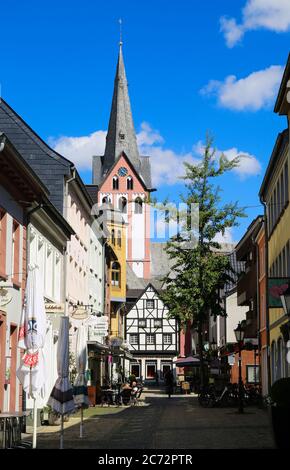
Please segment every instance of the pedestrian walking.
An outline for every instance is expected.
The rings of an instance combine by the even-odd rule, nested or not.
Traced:
[[[166,373],[165,378],[166,389],[168,396],[168,398],[171,398],[171,396],[173,393],[174,382],[174,378],[172,370],[171,370]]]

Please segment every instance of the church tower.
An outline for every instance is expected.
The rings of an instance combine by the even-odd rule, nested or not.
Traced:
[[[114,89],[104,156],[93,156],[93,184],[98,185],[98,203],[108,202],[121,211],[124,220],[127,224],[127,234],[126,259],[137,276],[146,279],[150,278],[150,208],[147,203],[150,192],[154,190],[151,183],[151,170],[149,157],[139,155],[128,90],[128,86],[123,58],[122,43],[121,41],[114,84]]]

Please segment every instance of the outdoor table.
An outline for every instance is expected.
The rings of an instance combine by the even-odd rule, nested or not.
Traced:
[[[106,394],[104,395],[111,398],[112,405],[113,404],[114,404],[116,400],[116,396],[118,395],[118,390],[112,389],[102,389],[102,393]]]
[[[2,448],[6,448],[6,441],[7,421],[8,423],[10,419],[11,421],[11,429],[9,441],[9,446],[11,449],[13,442],[12,430],[13,428],[13,419],[17,419],[17,440],[18,438],[20,442],[21,440],[21,426],[20,424],[21,418],[29,416],[31,413],[31,411],[22,411],[18,412],[12,411],[14,412],[4,412],[0,413],[0,420],[3,420],[3,435]]]

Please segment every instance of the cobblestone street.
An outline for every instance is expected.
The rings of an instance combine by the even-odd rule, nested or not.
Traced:
[[[176,395],[170,399],[161,393],[146,393],[145,399],[139,406],[119,408],[95,408],[96,414],[84,420],[84,439],[79,439],[79,418],[71,417],[65,428],[65,448],[120,449],[206,449],[237,448],[244,449],[249,448],[253,449],[274,448],[269,422],[269,417],[267,411],[256,408],[248,408],[244,415],[238,415],[235,408],[205,409],[200,407],[196,397]],[[43,426],[39,429],[38,440],[38,448],[59,448],[59,427]]]

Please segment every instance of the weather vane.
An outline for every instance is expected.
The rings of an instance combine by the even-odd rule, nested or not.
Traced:
[[[121,47],[123,43],[122,40],[122,20],[120,17],[119,21],[120,29],[120,41],[119,43]]]

